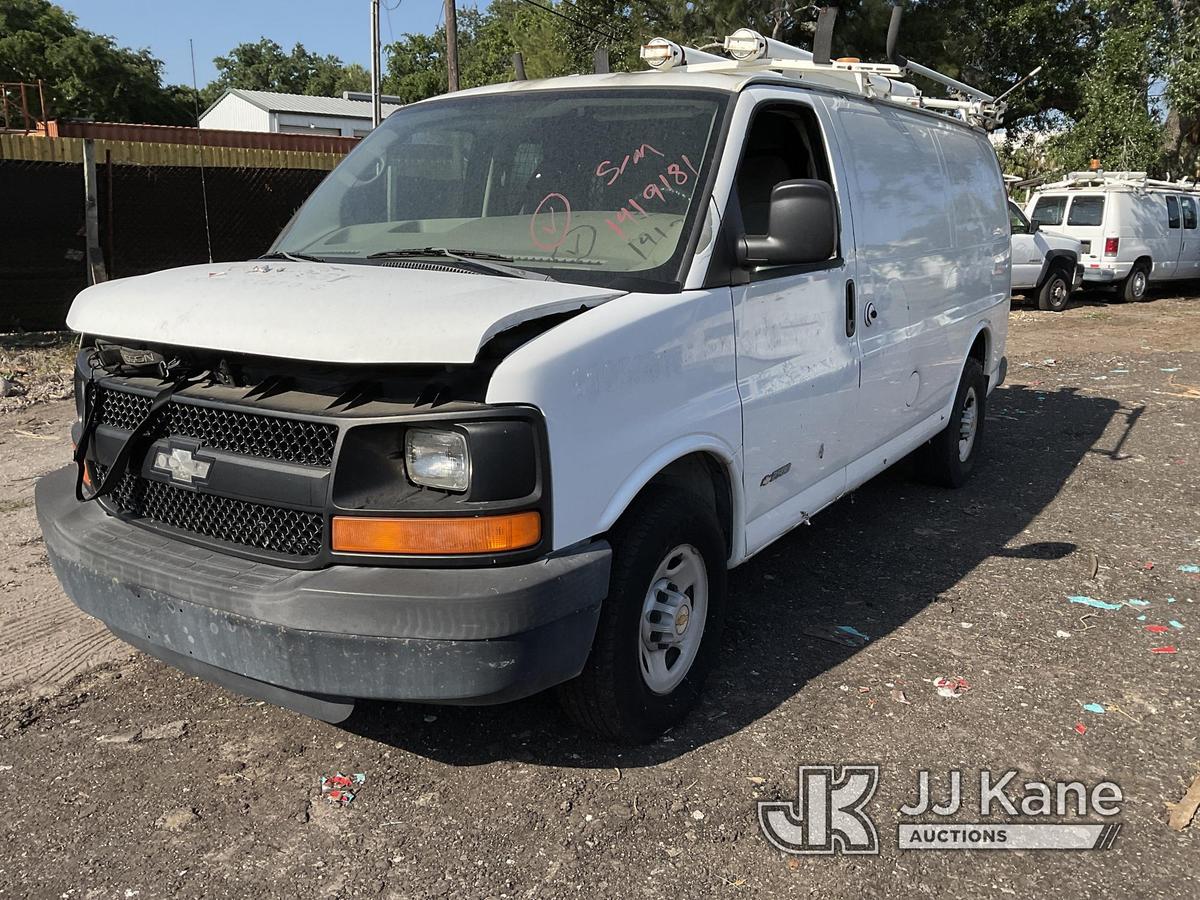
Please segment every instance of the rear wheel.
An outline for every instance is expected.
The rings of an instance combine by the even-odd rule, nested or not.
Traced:
[[[604,601],[591,653],[581,675],[557,689],[564,711],[580,726],[617,742],[640,743],[652,740],[679,722],[695,704],[706,676],[717,657],[724,614],[726,586],[726,543],[712,508],[693,493],[674,487],[651,487],[637,500],[610,533],[613,555],[609,595]]]
[[[920,450],[921,475],[933,483],[947,487],[957,488],[965,483],[974,469],[982,447],[987,396],[987,379],[979,362],[972,358],[965,365],[956,394],[949,422],[945,428]]]
[[[1149,279],[1149,268],[1143,261],[1135,264],[1130,273],[1117,289],[1117,296],[1120,301],[1127,302],[1136,302],[1144,298],[1148,287]]]
[[[1039,310],[1061,312],[1068,307],[1071,291],[1071,285],[1068,277],[1061,268],[1056,268],[1050,272],[1046,280],[1039,290],[1037,296]]]

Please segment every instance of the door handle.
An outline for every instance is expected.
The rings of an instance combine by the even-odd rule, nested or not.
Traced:
[[[865,325],[869,327],[878,319],[878,310],[873,302],[869,302],[866,306],[865,311]]]
[[[845,333],[848,338],[853,338],[856,332],[856,306],[855,287],[853,279],[848,279],[846,283],[845,296]]]

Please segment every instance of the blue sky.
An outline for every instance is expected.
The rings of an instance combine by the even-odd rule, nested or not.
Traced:
[[[81,27],[114,37],[119,45],[138,49],[145,47],[165,63],[164,83],[191,84],[188,38],[194,39],[198,80],[201,87],[217,75],[211,60],[239,43],[256,41],[265,35],[289,50],[298,41],[311,51],[369,65],[370,0],[168,0],[55,0],[78,17]],[[404,32],[431,33],[441,21],[442,0],[381,0],[381,33],[384,44]],[[460,8],[475,3],[458,1]]]

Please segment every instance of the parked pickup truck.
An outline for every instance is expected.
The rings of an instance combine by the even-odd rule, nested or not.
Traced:
[[[1035,300],[1041,310],[1060,312],[1067,308],[1071,294],[1082,285],[1081,242],[1071,237],[1044,231],[1037,225],[1032,224],[1016,204],[1009,200],[1008,207],[1012,233],[1012,289],[1014,293],[1024,294]]]
[[[359,698],[469,704],[496,703],[556,687],[573,720],[616,740],[648,740],[681,720],[717,659],[727,604],[726,572],[914,450],[932,481],[960,486],[980,463],[988,395],[1004,378],[1010,287],[1009,230],[1000,168],[983,130],[927,108],[913,91],[888,101],[889,78],[802,60],[804,79],[762,67],[594,75],[494,85],[411,104],[389,116],[319,186],[265,258],[165,271],[91,286],[74,301],[67,322],[79,334],[77,466],[39,482],[36,502],[51,562],[71,599],[130,643],[187,671],[330,721],[345,719]]]

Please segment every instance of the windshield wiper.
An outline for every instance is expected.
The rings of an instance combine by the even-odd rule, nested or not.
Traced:
[[[365,259],[378,259],[437,258],[449,258],[484,270],[488,272],[505,276],[547,281],[554,281],[550,276],[504,264],[515,262],[511,257],[479,251],[427,247],[423,248],[382,251],[369,254]]]
[[[327,262],[325,258],[299,253],[294,253],[283,251],[276,251],[259,257],[260,260],[285,260],[315,262]]]

